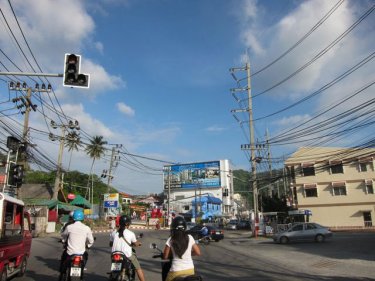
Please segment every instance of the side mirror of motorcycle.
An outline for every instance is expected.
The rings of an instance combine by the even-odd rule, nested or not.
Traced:
[[[152,243],[151,245],[150,243],[150,248],[152,249],[156,249],[157,247],[156,243]]]

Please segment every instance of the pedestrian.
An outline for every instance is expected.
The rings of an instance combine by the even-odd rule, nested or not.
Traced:
[[[178,216],[173,219],[171,226],[171,235],[168,239],[165,246],[163,253],[163,258],[168,259],[172,258],[172,264],[169,273],[168,273],[166,281],[170,281],[174,280],[177,276],[191,275],[195,274],[194,266],[192,256],[200,256],[201,254],[199,246],[195,242],[194,238],[189,234],[188,235],[185,231],[187,227],[186,222],[182,216]]]

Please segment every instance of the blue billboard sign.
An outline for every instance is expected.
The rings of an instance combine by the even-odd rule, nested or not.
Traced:
[[[183,164],[173,165],[165,167],[164,172],[164,186],[167,190],[169,185],[171,189],[182,188],[212,188],[221,186],[220,177],[220,161],[213,161],[211,162],[194,163],[188,164]]]

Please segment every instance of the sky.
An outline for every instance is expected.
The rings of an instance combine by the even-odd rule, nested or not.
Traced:
[[[374,127],[370,122],[373,110],[374,89],[373,84],[375,66],[372,60],[375,46],[375,17],[373,1],[315,0],[299,1],[257,0],[100,0],[81,1],[71,0],[0,0],[1,13],[0,38],[0,72],[13,72],[62,74],[65,53],[81,54],[81,72],[90,74],[90,89],[83,89],[62,87],[62,78],[48,77],[54,92],[35,94],[33,101],[38,105],[38,111],[30,113],[30,139],[42,153],[57,163],[59,143],[48,140],[49,132],[58,135],[62,132],[49,126],[51,119],[60,124],[75,119],[80,124],[82,141],[87,142],[89,137],[102,136],[108,143],[106,156],[95,161],[93,172],[100,176],[104,168],[109,169],[112,148],[121,143],[118,165],[113,170],[112,185],[121,191],[133,194],[160,193],[163,187],[162,168],[166,164],[201,162],[228,159],[234,169],[250,170],[250,152],[241,149],[241,145],[250,143],[248,91],[236,92],[233,96],[231,89],[247,87],[246,71],[238,70],[231,75],[230,68],[244,68],[246,64],[250,64],[252,113],[254,121],[254,140],[263,148],[257,152],[265,159],[258,169],[267,169],[267,137],[272,167],[282,168],[282,160],[303,145],[356,146],[373,137]],[[8,81],[25,81],[31,85],[36,81],[24,76],[0,76],[0,117],[22,133],[23,115],[14,106],[12,99],[17,93],[8,89]],[[83,150],[73,152],[69,167],[70,153],[65,149],[63,155],[63,167],[88,173],[92,162]],[[366,102],[370,104],[349,117],[341,116],[333,123],[336,116]],[[323,88],[368,57],[359,68],[330,87]],[[308,135],[300,136],[295,126],[307,126],[316,124]],[[325,131],[320,130],[328,120],[333,126]],[[366,124],[351,128],[355,119]],[[0,136],[3,142],[8,133],[3,131]],[[63,112],[66,118],[59,117],[56,111]],[[281,137],[296,130],[297,134]]]

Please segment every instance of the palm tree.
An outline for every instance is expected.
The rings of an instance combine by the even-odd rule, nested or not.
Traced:
[[[103,136],[94,136],[91,140],[90,138],[90,143],[86,145],[85,152],[93,159],[92,163],[89,176],[88,183],[87,187],[89,187],[90,177],[91,174],[91,196],[92,200],[91,204],[93,204],[93,179],[92,172],[94,164],[96,159],[98,159],[103,155],[105,151],[105,147],[103,146],[107,144],[107,143],[108,142],[103,140]]]
[[[67,138],[66,139],[65,147],[67,147],[70,152],[70,155],[68,169],[68,173],[70,170],[71,163],[73,151],[78,151],[82,144],[78,134],[74,131],[70,133],[69,133]]]

